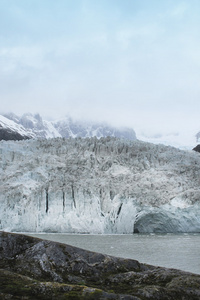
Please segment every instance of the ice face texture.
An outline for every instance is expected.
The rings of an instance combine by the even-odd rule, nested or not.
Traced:
[[[0,197],[0,229],[9,231],[34,232],[102,233],[164,232],[200,232],[200,153],[184,151],[174,148],[137,141],[127,141],[108,137],[99,139],[95,138],[71,138],[67,139],[61,138],[46,140],[0,141],[0,170],[1,174]]]

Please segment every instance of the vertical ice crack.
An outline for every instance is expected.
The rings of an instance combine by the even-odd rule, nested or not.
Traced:
[[[76,209],[76,204],[75,197],[73,183],[71,186],[72,192],[72,197],[74,206]]]
[[[65,212],[65,192],[63,190],[63,212]]]
[[[123,203],[121,203],[119,208],[117,212],[117,219],[119,215],[120,214]]]
[[[48,188],[45,189],[46,193],[46,214],[48,212],[49,206],[49,199]]]

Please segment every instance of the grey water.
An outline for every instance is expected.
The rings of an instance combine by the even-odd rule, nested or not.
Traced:
[[[119,257],[135,259],[143,263],[159,266],[178,269],[194,273],[200,274],[200,234],[196,233],[192,234],[144,234],[122,235],[102,235],[80,234],[36,233],[30,235],[44,239],[63,243],[67,244],[88,250]]]

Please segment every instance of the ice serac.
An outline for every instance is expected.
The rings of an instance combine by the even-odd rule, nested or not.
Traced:
[[[0,191],[0,212],[0,230],[14,231],[88,233],[122,233],[145,232],[200,232],[200,154],[194,151],[189,152],[161,145],[154,145],[146,142],[122,140],[110,137],[97,139],[98,138],[72,138],[66,139],[60,138],[45,140],[7,141],[0,141],[0,176],[1,180]]]

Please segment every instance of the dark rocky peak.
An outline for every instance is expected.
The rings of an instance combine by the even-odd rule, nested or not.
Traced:
[[[197,146],[192,149],[193,150],[197,152],[200,152],[200,144],[197,145]]]

